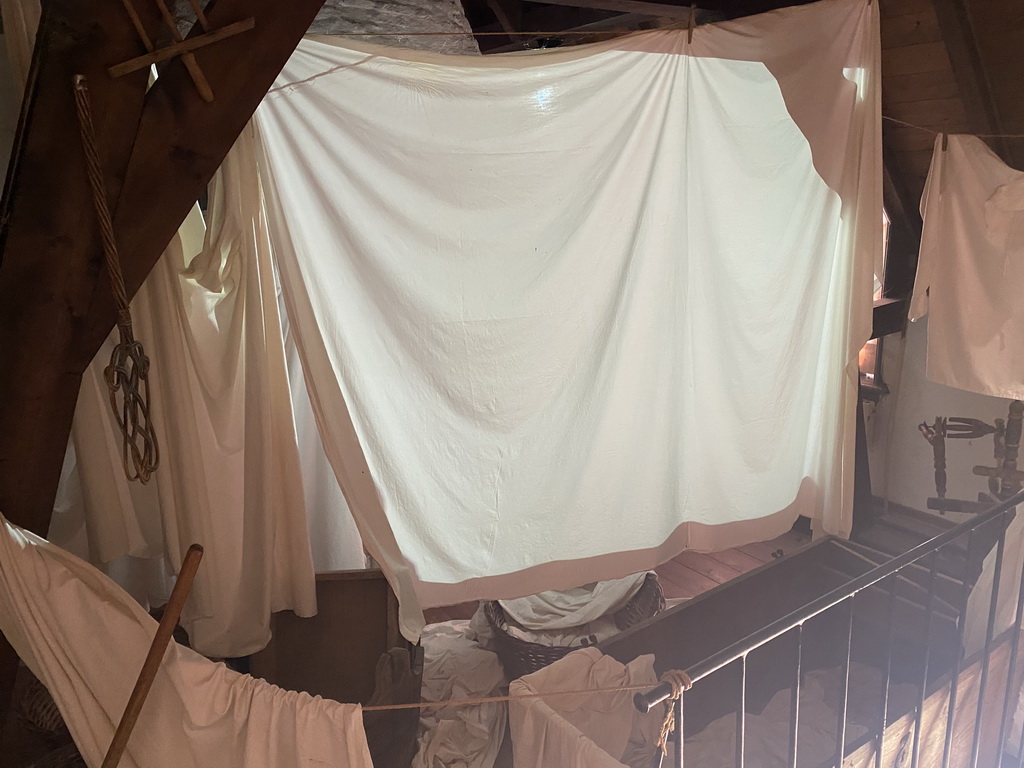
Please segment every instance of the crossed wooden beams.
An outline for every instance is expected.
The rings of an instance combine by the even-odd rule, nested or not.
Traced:
[[[154,0],[164,23],[169,30],[174,43],[167,47],[156,49],[131,0],[121,0],[136,32],[145,46],[147,53],[108,68],[111,77],[120,77],[169,59],[180,56],[193,83],[205,102],[212,102],[214,98],[213,91],[205,75],[196,60],[193,51],[255,28],[255,17],[250,17],[216,29],[212,28],[199,0],[189,0],[203,33],[185,40],[181,36],[174,18],[164,0]]]

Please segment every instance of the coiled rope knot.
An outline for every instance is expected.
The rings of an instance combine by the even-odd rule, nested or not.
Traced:
[[[693,684],[691,678],[684,670],[669,670],[661,676],[660,682],[669,684],[673,690],[666,702],[666,712],[659,735],[658,746],[661,750],[663,755],[667,754],[669,737],[676,729],[675,714],[675,703],[681,696],[683,692],[689,690]]]

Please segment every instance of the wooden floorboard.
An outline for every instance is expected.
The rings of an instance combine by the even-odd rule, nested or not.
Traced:
[[[780,557],[792,554],[810,543],[810,536],[804,532],[796,531],[790,531],[775,539],[764,542],[756,542],[736,548],[740,551],[758,560],[763,564],[778,559],[772,555],[781,551]]]
[[[811,540],[809,534],[801,531],[790,531],[777,538],[766,542],[756,542],[736,548],[710,553],[686,551],[655,569],[666,600],[690,599],[776,559],[772,554],[782,551],[782,555],[789,555],[808,545]],[[453,606],[429,609],[424,612],[428,623],[470,618],[477,608],[476,601]]]
[[[717,584],[722,584],[739,576],[752,568],[738,569],[708,555],[691,551],[687,551],[680,554],[675,560],[706,576]]]
[[[758,567],[763,564],[761,561],[737,549],[730,549],[719,552],[707,553],[707,556],[711,558],[727,565],[735,569],[741,573],[745,573]]]

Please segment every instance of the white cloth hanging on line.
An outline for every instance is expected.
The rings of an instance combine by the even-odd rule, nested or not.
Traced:
[[[137,337],[144,340],[151,362],[152,401],[160,437],[161,467],[147,487],[127,483],[121,468],[120,445],[101,372],[110,358],[104,347],[85,374],[75,415],[73,442],[82,492],[81,503],[63,504],[52,531],[58,545],[73,536],[78,519],[85,523],[91,561],[105,564],[125,555],[141,558],[166,556],[170,570],[176,571],[190,543],[205,546],[204,564],[181,619],[194,648],[211,657],[236,657],[259,651],[270,639],[270,612],[289,609],[304,617],[316,613],[315,582],[276,291],[258,187],[249,186],[252,165],[236,152],[224,162],[211,187],[209,230],[196,208],[132,301]]]
[[[302,41],[257,113],[268,218],[288,311],[324,444],[370,551],[387,572],[402,602],[402,632],[415,639],[422,624],[415,600],[428,606],[562,589],[650,568],[684,548],[711,549],[778,535],[803,513],[834,534],[850,530],[857,352],[870,333],[872,270],[880,257],[881,183],[877,5],[858,0],[828,1],[696,29],[690,45],[685,31],[658,31],[571,49],[510,56],[448,57],[313,38]]]
[[[0,629],[26,664],[50,691],[87,765],[100,766],[158,625],[136,602],[96,569],[36,536],[8,523],[0,514]],[[359,706],[283,690],[247,675],[241,675],[171,642],[120,765],[126,768],[265,768],[331,766],[335,768],[372,768]]]
[[[924,222],[917,275],[910,311],[911,321],[928,314],[927,377],[941,384],[1001,398],[1024,399],[1024,254],[1024,173],[1008,166],[980,139],[973,136],[947,135],[945,150],[942,135],[936,137],[932,160],[920,206]]]
[[[508,692],[512,699],[509,703],[509,717],[515,768],[626,768],[630,765],[638,768],[651,766],[662,724],[663,708],[657,708],[648,714],[640,714],[633,705],[633,691],[558,695],[547,698],[528,696],[535,693],[609,688],[657,683],[653,655],[642,655],[625,665],[593,648],[576,651],[537,672],[511,682]]]

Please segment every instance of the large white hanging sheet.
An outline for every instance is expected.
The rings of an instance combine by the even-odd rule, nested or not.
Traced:
[[[105,564],[121,557],[157,558],[164,554],[175,571],[190,544],[203,544],[207,554],[182,618],[194,647],[208,656],[222,657],[244,656],[262,649],[270,639],[270,614],[288,608],[305,617],[316,613],[315,580],[276,289],[252,157],[235,152],[226,160],[211,186],[208,230],[196,207],[132,301],[136,333],[150,354],[152,398],[161,451],[161,467],[146,487],[128,483],[121,468],[119,433],[113,419],[102,371],[109,361],[109,341],[83,376],[72,435],[82,497],[56,510],[50,538],[63,546],[84,523],[90,561]]]
[[[861,0],[828,1],[697,29],[688,45],[686,31],[658,31],[568,50],[513,56],[449,57],[312,38],[302,41],[257,113],[268,220],[289,314],[324,444],[368,547],[389,574],[403,602],[403,632],[415,638],[421,625],[413,598],[432,606],[481,597],[504,598],[616,577],[654,566],[684,548],[711,549],[778,535],[801,513],[819,519],[827,532],[846,534],[850,525],[857,351],[869,335],[873,268],[881,247],[877,5]]]
[[[913,321],[928,313],[927,377],[937,383],[987,395],[1006,398],[1024,398],[1024,253],[1024,173],[1007,166],[980,138],[955,135],[946,137],[946,149],[937,136],[921,207],[924,224],[916,282],[910,312]]]
[[[0,515],[0,629],[20,656],[51,693],[86,763],[93,768],[100,766],[158,625],[136,602],[100,572],[79,559],[8,522]],[[268,768],[330,766],[340,768],[372,768],[363,726],[361,707],[288,691],[214,663],[181,646],[170,643],[120,765],[126,768]]]

